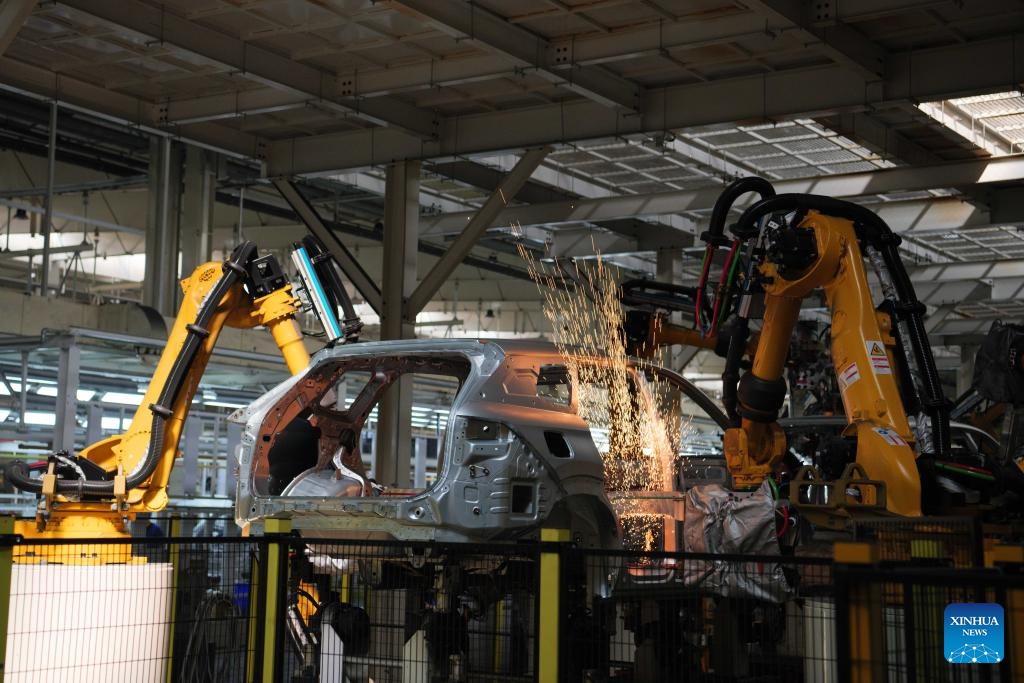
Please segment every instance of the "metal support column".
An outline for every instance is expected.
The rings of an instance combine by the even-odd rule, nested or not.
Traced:
[[[102,437],[103,406],[96,402],[89,402],[88,409],[85,442],[87,444],[92,444],[98,442]],[[123,431],[118,428],[118,432]]]
[[[971,345],[965,344],[960,346],[960,363],[956,369],[956,395],[960,396],[972,388],[975,362],[978,349],[978,345]]]
[[[51,235],[53,227],[53,192],[55,180],[55,170],[56,138],[58,114],[58,106],[55,100],[51,102],[50,114],[47,166],[47,181],[45,201],[45,213],[42,229],[43,243],[41,268],[40,273],[39,294],[46,297],[49,293],[49,278],[51,250]]]
[[[181,209],[178,226],[179,243],[181,252],[181,273],[192,273],[197,266],[212,259],[212,239],[214,196],[214,179],[208,157],[211,152],[189,144],[185,150],[185,160],[182,186]]]
[[[21,353],[20,380],[19,403],[19,412],[18,431],[26,431],[26,416],[28,405],[28,370],[29,352],[24,349]]]
[[[206,495],[205,488],[199,480],[199,464],[198,459],[199,443],[202,430],[202,422],[200,418],[190,415],[185,422],[181,441],[183,481],[183,495],[187,497],[202,496]]]
[[[407,161],[393,164],[388,167],[386,176],[383,248],[383,274],[381,328],[381,340],[414,338],[414,312],[410,317],[406,302],[416,285],[416,263],[418,238],[420,162]],[[377,478],[382,484],[404,488],[410,486],[411,438],[412,378],[406,375],[389,389],[381,401],[378,428],[379,445],[375,467]]]
[[[145,277],[143,296],[144,303],[165,315],[174,315],[177,298],[178,252],[175,217],[179,194],[178,189],[179,170],[175,160],[177,151],[169,138],[164,137],[152,141],[150,148],[149,185],[147,215]]]
[[[66,450],[70,452],[74,452],[76,423],[77,395],[79,385],[80,357],[80,348],[73,337],[68,337],[61,344],[58,365],[58,392],[55,409],[54,451]]]
[[[427,449],[427,439],[424,437],[416,437],[414,444],[414,477],[413,484],[414,488],[421,489],[426,488]]]

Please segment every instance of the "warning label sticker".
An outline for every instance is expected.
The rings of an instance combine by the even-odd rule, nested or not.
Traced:
[[[861,379],[861,376],[856,362],[852,362],[837,372],[839,381],[842,390],[844,390]]]
[[[881,436],[889,445],[896,446],[905,446],[909,444],[897,433],[889,429],[881,427],[876,427],[872,429]]]
[[[866,340],[865,344],[872,371],[876,374],[892,374],[890,363],[883,342],[876,340]]]

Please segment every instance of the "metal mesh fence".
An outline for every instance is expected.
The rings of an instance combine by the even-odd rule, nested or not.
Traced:
[[[837,564],[823,557],[747,556],[584,550],[569,544],[474,545],[310,539],[287,535],[246,538],[172,536],[142,536],[125,541],[17,541],[12,572],[5,681],[136,681],[202,683],[342,681],[349,683],[459,683],[554,680],[564,683],[649,683],[665,681],[822,682],[864,680],[904,683],[923,681],[1004,683],[1013,680],[1005,659],[992,666],[950,664],[943,632],[943,611],[952,603],[997,603],[1024,624],[1024,576],[1007,570],[955,569],[949,563],[889,562],[866,568]],[[554,657],[556,677],[543,675]]]
[[[1024,575],[992,569],[950,571],[939,568],[902,567],[883,572],[867,567],[836,566],[837,628],[840,638],[851,642],[851,647],[839,651],[839,681],[874,680],[892,683],[1003,683],[1020,680],[1021,671],[1013,672],[1013,649],[1015,641],[1020,651],[1020,624],[1024,623]],[[950,607],[980,603],[997,604],[1005,633],[999,637],[1000,647],[987,637],[964,636],[964,628],[947,630]],[[862,631],[863,640],[858,640],[857,629]]]
[[[537,555],[536,546],[503,546],[372,543],[310,541],[291,544],[286,606],[286,653],[285,680],[342,680],[398,683],[404,681],[498,681],[535,680]]]
[[[568,551],[566,558],[566,572],[607,573],[606,594],[567,596],[564,631],[568,637],[562,660],[562,681],[577,683],[583,681],[628,681],[638,683],[685,680],[706,681],[834,681],[836,656],[833,596],[819,580],[828,560],[769,557],[652,553],[603,553]]]

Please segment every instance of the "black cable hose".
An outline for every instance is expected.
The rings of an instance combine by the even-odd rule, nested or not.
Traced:
[[[707,244],[709,249],[715,249],[724,239],[725,223],[733,204],[741,196],[749,192],[757,192],[762,201],[775,196],[775,189],[768,180],[754,176],[737,179],[730,183],[715,202],[708,230],[700,236]],[[723,386],[722,402],[727,415],[734,426],[738,426],[741,420],[737,407],[737,387],[740,375],[739,367],[749,336],[749,323],[745,318],[729,331],[729,337],[722,376]],[[700,307],[705,307],[702,288],[697,288],[696,298]],[[731,230],[737,237],[746,238],[738,234],[735,227]],[[699,327],[701,322],[698,318],[696,323]]]
[[[165,421],[173,415],[172,408],[189,370],[202,343],[209,334],[206,326],[231,287],[247,273],[245,266],[254,256],[256,249],[255,243],[247,241],[237,247],[223,266],[223,274],[203,302],[193,324],[187,326],[187,335],[156,403],[150,406],[153,416],[153,424],[148,449],[141,468],[126,479],[126,490],[134,489],[146,481],[152,474],[160,460],[165,430]],[[77,495],[113,495],[115,481],[57,480],[56,488],[57,493],[71,493]],[[42,493],[42,481],[31,478],[24,463],[15,462],[8,468],[8,476],[12,484],[20,490],[37,493]]]
[[[739,197],[748,192],[755,192],[759,194],[762,200],[776,196],[775,190],[771,183],[763,178],[751,176],[738,179],[729,184],[716,201],[710,220],[709,228],[706,234],[715,239],[723,238],[726,219],[732,206]],[[709,238],[702,236],[707,243]]]
[[[745,210],[733,230],[734,234],[757,234],[757,222],[767,214],[805,209],[814,209],[824,214],[851,220],[860,240],[878,249],[890,271],[901,309],[897,313],[906,324],[912,350],[921,369],[926,397],[922,402],[922,408],[930,416],[937,455],[946,458],[950,451],[949,418],[938,372],[928,343],[922,315],[924,307],[916,297],[913,285],[899,256],[898,249],[901,240],[877,214],[863,206],[825,196],[801,194],[784,194],[759,201]]]
[[[728,344],[722,376],[722,403],[732,426],[737,427],[741,425],[741,417],[738,411],[738,385],[740,378],[740,365],[749,337],[749,320],[744,317],[736,317],[729,323],[728,336]]]

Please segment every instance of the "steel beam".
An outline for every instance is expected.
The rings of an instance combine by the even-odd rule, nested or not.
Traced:
[[[954,162],[914,168],[902,167],[866,172],[779,181],[774,183],[777,193],[807,193],[839,198],[851,198],[890,193],[1000,183],[1024,178],[1024,158],[1017,156]],[[637,216],[650,216],[711,210],[720,193],[718,188],[703,190],[689,190],[560,201],[507,209],[496,216],[495,225],[515,224],[526,225],[590,222]],[[987,214],[967,205],[957,208],[963,201],[950,198],[937,198],[933,200],[895,201],[873,206],[880,213],[884,207],[891,207],[891,224],[919,230],[940,230],[958,227],[957,221],[974,226],[988,223]],[[421,223],[424,235],[438,235],[454,231],[471,216],[471,211],[423,219]]]
[[[13,41],[18,32],[37,4],[37,0],[0,0],[0,56],[4,53]]]
[[[164,121],[170,124],[185,125],[195,123],[230,119],[302,108],[316,101],[304,94],[267,88],[261,89],[202,96],[188,99],[172,100],[161,105],[161,115]]]
[[[933,311],[928,314],[924,322],[924,327],[926,334],[931,334],[955,311],[956,304],[946,303],[939,306]]]
[[[383,308],[381,290],[373,279],[367,274],[358,261],[332,231],[324,224],[313,206],[301,193],[292,181],[284,178],[276,178],[271,180],[276,189],[304,223],[311,233],[321,241],[334,258],[344,274],[374,311],[381,315]]]
[[[211,124],[202,124],[166,129],[155,104],[80,80],[63,73],[57,79],[52,71],[0,56],[0,89],[18,93],[37,99],[56,100],[65,108],[73,109],[158,136],[169,136],[237,157],[260,157],[263,143],[254,136],[233,129]]]
[[[340,72],[338,76],[345,84],[345,91],[355,98],[374,98],[398,93],[437,88],[499,78],[515,78],[522,73],[508,59],[499,55],[485,55],[471,58],[457,56],[409,64],[400,64],[379,69],[364,69]],[[325,106],[321,100],[299,93],[269,89],[211,95],[171,101],[162,106],[165,118],[169,123],[180,124],[227,119],[309,106]]]
[[[128,226],[55,210],[51,213],[53,217],[111,231],[137,235],[145,235],[145,229],[132,226]],[[29,213],[42,214],[44,209],[36,205],[18,201],[0,198],[0,206],[10,207],[14,209],[22,209]]]
[[[589,33],[548,41],[540,61],[557,70],[656,56],[675,49],[691,49],[741,40],[784,29],[783,22],[772,22],[752,12],[714,17],[642,24],[603,33]],[[516,78],[523,70],[502,53],[465,58],[457,56],[412,63],[340,72],[339,76],[348,84],[353,96],[363,98],[449,86],[499,78]],[[170,123],[186,123],[218,120],[312,105],[317,101],[302,95],[267,89],[170,101],[164,105],[164,117]],[[843,4],[834,8],[842,21],[866,19],[887,13],[934,6],[934,0],[909,0],[884,7]]]
[[[494,226],[518,225],[523,226],[598,222],[621,218],[659,216],[669,214],[711,210],[721,192],[719,188],[704,190],[631,195],[591,199],[581,199],[513,207],[500,212],[493,221]],[[952,198],[937,198],[930,200],[876,203],[869,206],[897,231],[935,231],[990,224],[988,214],[961,200]],[[460,212],[425,218],[420,222],[425,236],[439,236],[454,233],[471,218],[473,212]],[[780,193],[789,191],[789,187],[804,184],[792,181],[781,181],[775,185]],[[852,198],[860,195],[837,193],[812,193],[839,198]],[[735,204],[740,207],[746,203],[742,200]]]
[[[935,281],[915,278],[913,282],[917,298],[927,304],[935,306],[956,305],[963,303],[988,300],[992,299],[993,289],[991,284],[975,280],[951,281]]]
[[[838,21],[833,10],[833,2],[815,3],[812,12],[811,3],[800,0],[743,0],[746,6],[763,15],[770,21],[779,21],[793,23],[808,47],[822,53],[837,62],[855,68],[869,80],[876,80],[884,76],[887,53],[882,47],[872,42],[850,26]]]
[[[447,251],[423,279],[407,301],[407,316],[413,318],[434,295],[440,286],[463,260],[491,224],[498,212],[513,199],[537,167],[550,152],[552,148],[547,147],[527,151],[468,223],[461,234],[449,246]]]
[[[261,155],[262,142],[253,135],[221,126],[205,124],[164,129],[156,104],[85,82],[64,74],[55,79],[53,72],[0,55],[0,89],[39,99],[56,99],[66,109],[70,109],[159,136],[170,136],[235,157],[257,157]]]
[[[678,49],[691,49],[734,42],[787,30],[790,21],[782,15],[766,16],[762,13],[747,12],[717,16],[701,16],[696,19],[684,18],[676,21],[654,22],[621,28],[608,33],[588,33],[550,41],[547,56],[548,63],[568,63],[578,65],[599,64],[631,59],[656,56]],[[828,3],[840,22],[862,21],[890,14],[934,7],[937,3],[933,0],[909,0],[889,2],[882,0],[871,0],[867,2]]]
[[[360,131],[304,137],[270,143],[266,152],[271,175],[330,171],[386,163],[396,159],[423,159],[515,149],[563,142],[667,130],[733,121],[777,121],[799,116],[819,116],[1004,90],[1024,69],[1024,36],[1017,35],[889,55],[885,79],[875,82],[842,65],[786,69],[762,74],[649,90],[642,97],[641,116],[586,100],[555,103],[531,108],[450,117],[441,121],[438,138],[427,142],[397,131]]]
[[[135,188],[145,186],[148,180],[148,176],[144,175],[133,176],[55,185],[53,189],[53,195],[74,194]],[[0,189],[0,198],[39,197],[46,193],[46,187],[31,187],[19,189]]]
[[[944,338],[945,345],[964,343],[983,336],[987,333],[992,323],[999,316],[994,316],[990,318],[963,318],[947,319],[943,321],[928,335],[932,338]]]
[[[912,165],[921,166],[940,164],[944,161],[938,154],[909,139],[895,128],[880,121],[869,113],[863,112],[846,112],[833,117],[827,117],[820,121],[822,125],[850,139],[858,142],[886,158],[893,158]]]
[[[72,245],[57,247],[51,247],[49,251],[50,255],[70,253],[79,253],[92,250],[94,246],[86,241],[78,245]],[[22,257],[32,257],[39,256],[42,252],[38,249],[26,249],[14,251],[10,250],[4,251],[0,251],[0,258],[6,259]]]
[[[601,67],[571,67],[566,71],[559,70],[557,62],[548,62],[545,56],[548,48],[548,40],[493,13],[481,5],[460,0],[396,0],[398,4],[413,10],[458,39],[467,38],[488,51],[497,53],[514,60],[517,66],[535,70],[542,77],[579,94],[605,107],[619,107],[630,112],[638,111],[641,104],[641,87]]]
[[[368,101],[351,100],[344,97],[344,86],[333,73],[293,60],[229,34],[221,32],[189,20],[160,7],[151,6],[135,0],[121,0],[115,4],[102,0],[60,0],[59,4],[70,7],[115,26],[126,28],[242,74],[297,92],[324,102],[326,106],[337,105],[349,113],[378,125],[395,126],[425,138],[432,138],[436,132],[432,113],[390,98],[378,98]]]
[[[550,64],[584,66],[658,56],[673,50],[701,48],[744,40],[783,28],[784,22],[768,20],[753,12],[702,18],[695,20],[687,19],[671,22],[651,22],[617,29],[609,33],[587,33],[549,41],[546,47],[545,61]]]
[[[1012,278],[1003,278],[992,281],[992,299],[997,300],[1017,300],[1024,299],[1024,272],[1020,277]]]
[[[960,280],[994,280],[1008,278],[1020,278],[1024,273],[1024,259],[1009,259],[1011,260],[972,262],[958,262],[920,266],[908,266],[907,270],[913,281],[941,281],[945,282]]]

